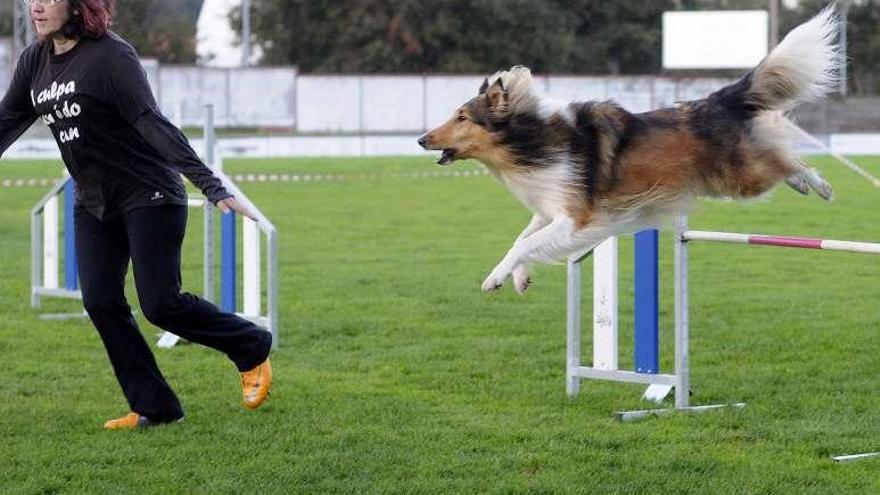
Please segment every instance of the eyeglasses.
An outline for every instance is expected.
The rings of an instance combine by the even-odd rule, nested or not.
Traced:
[[[22,4],[26,6],[30,6],[33,4],[38,4],[44,6],[53,5],[67,0],[20,0]]]

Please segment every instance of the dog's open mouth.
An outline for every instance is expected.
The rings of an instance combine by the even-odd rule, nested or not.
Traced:
[[[454,161],[457,150],[450,148],[443,150],[442,154],[437,162],[438,165],[447,165]]]

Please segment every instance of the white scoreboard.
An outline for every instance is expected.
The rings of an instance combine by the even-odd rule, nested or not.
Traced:
[[[758,64],[768,52],[768,12],[761,10],[752,11],[672,11],[663,13],[662,38],[662,56],[664,69],[728,69],[751,68]]]

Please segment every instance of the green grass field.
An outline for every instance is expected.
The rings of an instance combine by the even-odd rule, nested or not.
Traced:
[[[880,493],[880,459],[838,466],[828,455],[880,451],[880,264],[875,256],[696,243],[691,249],[691,332],[692,404],[747,401],[747,409],[623,424],[611,420],[614,411],[650,406],[640,401],[641,386],[585,381],[578,399],[565,396],[565,271],[562,265],[538,267],[529,293],[519,297],[508,286],[499,294],[483,295],[478,288],[530,215],[491,177],[413,179],[394,177],[393,172],[436,170],[428,158],[227,160],[227,172],[330,172],[353,176],[367,172],[387,175],[378,179],[303,183],[244,183],[242,188],[280,228],[281,348],[274,354],[275,384],[270,402],[256,412],[241,408],[235,367],[217,352],[194,345],[155,350],[159,363],[187,409],[186,423],[136,432],[103,432],[102,421],[128,412],[97,334],[87,320],[42,321],[38,313],[77,310],[76,302],[48,301],[40,311],[29,307],[29,209],[46,191],[39,187],[0,188],[0,354],[4,359],[0,395],[0,493],[159,493],[163,494],[276,493],[703,493],[856,494]],[[767,198],[746,203],[700,201],[691,218],[690,228],[880,241],[880,191],[829,158],[811,159],[835,187],[837,199],[830,204],[780,188]],[[663,368],[672,369],[672,319],[671,236],[661,235],[661,359]],[[622,240],[621,368],[631,367],[631,239]],[[193,215],[185,256],[184,286],[198,293],[201,282],[199,216]],[[0,161],[0,178],[58,176],[60,164]],[[857,163],[880,175],[880,158],[856,157]],[[585,277],[583,314],[591,312],[590,277]],[[149,341],[160,331],[137,316]],[[584,361],[592,354],[586,334],[583,350]]]

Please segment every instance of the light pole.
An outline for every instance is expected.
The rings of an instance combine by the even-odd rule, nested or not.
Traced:
[[[841,0],[840,5],[839,34],[840,55],[840,67],[839,92],[841,96],[847,97],[847,24],[848,12],[850,5],[850,0]]]
[[[773,50],[778,45],[779,31],[779,0],[769,0],[769,48],[768,52]]]
[[[12,52],[12,62],[15,63],[22,51],[34,41],[34,34],[32,28],[28,10],[20,0],[11,0],[13,4],[13,29]]]
[[[242,40],[242,60],[241,64],[244,68],[250,65],[251,53],[251,36],[250,13],[250,0],[242,0],[241,10],[242,30],[241,34]]]

